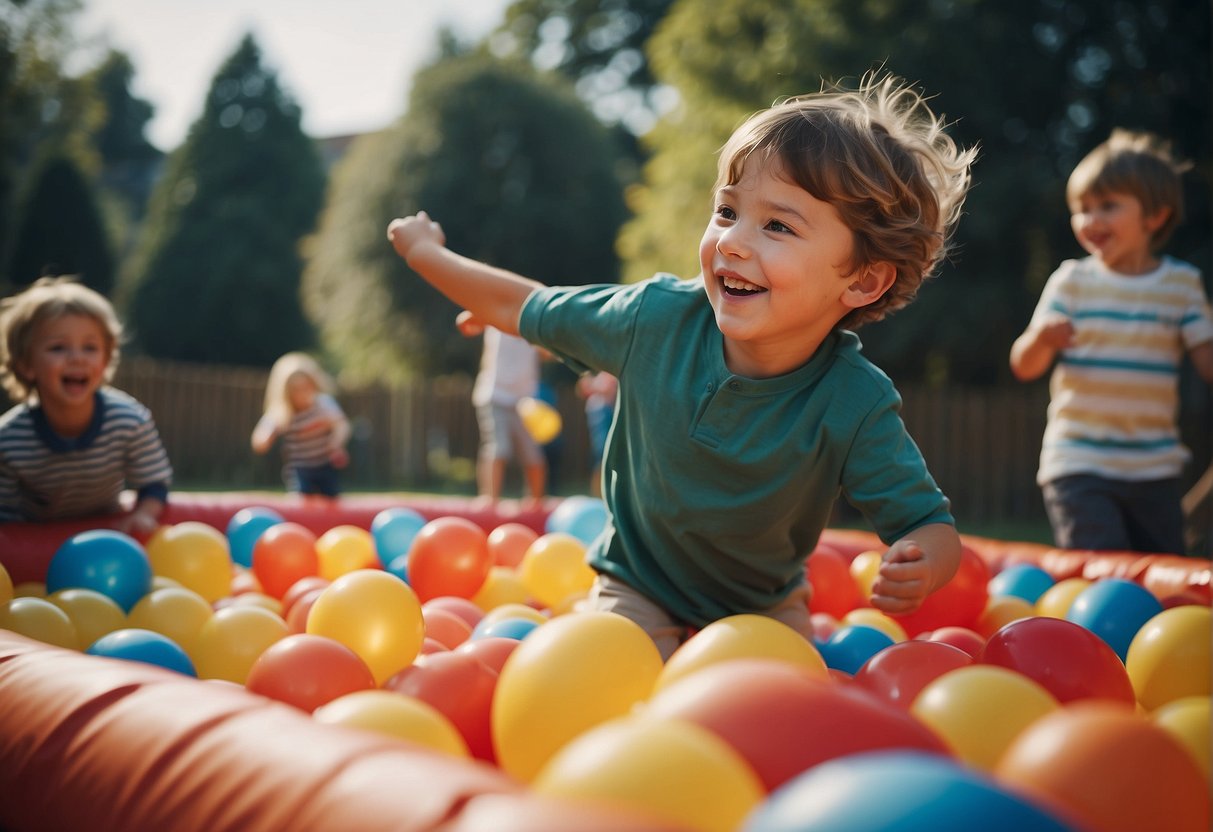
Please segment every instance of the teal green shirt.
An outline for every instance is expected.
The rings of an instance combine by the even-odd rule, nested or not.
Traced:
[[[629,584],[690,625],[699,626],[729,615],[770,609],[805,578],[805,559],[812,552],[840,494],[861,511],[884,542],[892,542],[925,523],[953,522],[948,505],[899,416],[901,400],[888,377],[861,355],[859,338],[848,330],[832,333],[805,365],[786,375],[757,380],[732,374],[724,364],[723,339],[701,283],[659,275],[640,284],[544,288],[533,293],[524,306],[519,326],[523,337],[552,351],[576,370],[606,370],[619,377],[619,399],[603,462],[604,496],[611,520],[587,553],[592,566]]]

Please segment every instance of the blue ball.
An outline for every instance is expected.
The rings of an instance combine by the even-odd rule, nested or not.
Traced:
[[[248,507],[237,512],[230,520],[226,530],[231,556],[233,561],[247,568],[252,566],[253,552],[256,543],[265,530],[284,521],[283,517],[273,509],[262,507]]]
[[[1053,577],[1041,567],[1026,563],[1019,563],[1008,566],[988,581],[988,591],[991,596],[1014,596],[1033,604],[1055,583]]]
[[[178,672],[188,676],[197,676],[193,663],[183,649],[175,642],[162,634],[145,629],[129,628],[115,631],[98,638],[85,652],[92,655],[147,663]]]
[[[780,786],[752,811],[742,828],[743,832],[806,832],[810,830],[845,830],[849,832],[968,832],[977,828],[984,832],[1066,832],[1071,828],[1049,813],[1006,790],[994,779],[948,758],[915,751],[874,751],[845,756],[821,763]]]
[[[470,639],[475,640],[492,637],[509,638],[521,641],[540,624],[535,621],[523,618],[504,618],[497,620],[482,620],[473,630]]]
[[[381,565],[388,566],[396,559],[408,553],[415,537],[425,525],[427,521],[420,513],[412,509],[403,507],[393,507],[378,512],[372,520],[370,530]]]
[[[385,570],[398,577],[406,583],[409,583],[408,568],[408,554],[402,554],[392,559],[390,563],[384,567]]]
[[[564,499],[548,517],[545,524],[546,533],[560,532],[569,534],[588,546],[603,530],[607,525],[608,515],[605,504],[601,499],[585,496],[574,496]]]
[[[1127,657],[1127,651],[1133,638],[1145,623],[1164,610],[1161,602],[1144,587],[1123,578],[1101,578],[1077,595],[1066,615],[1067,620],[1085,627],[1108,643],[1124,662]]]
[[[133,538],[115,530],[99,529],[77,533],[61,544],[51,559],[46,576],[47,595],[66,588],[81,588],[93,590],[109,597],[127,613],[151,589],[152,571],[145,549]]]
[[[839,628],[829,637],[819,651],[827,666],[854,675],[872,656],[895,643],[893,638],[886,633],[873,627],[862,625],[853,625]]]

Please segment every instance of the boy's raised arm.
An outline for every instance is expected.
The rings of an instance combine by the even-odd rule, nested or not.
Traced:
[[[392,220],[387,229],[387,235],[397,253],[422,277],[456,304],[472,313],[478,324],[489,325],[509,334],[518,335],[518,322],[522,307],[530,294],[543,284],[509,271],[488,265],[457,254],[446,248],[444,234],[439,224],[422,211],[412,216]]]

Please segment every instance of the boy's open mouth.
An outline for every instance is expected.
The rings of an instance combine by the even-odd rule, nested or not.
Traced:
[[[89,381],[87,377],[73,376],[64,376],[61,380],[62,385],[65,390],[71,392],[80,392],[88,387]]]
[[[766,289],[739,278],[728,276],[721,276],[720,278],[724,292],[728,295],[736,297],[743,297],[753,295],[768,291]]]

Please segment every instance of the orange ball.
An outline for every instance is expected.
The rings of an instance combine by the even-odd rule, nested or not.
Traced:
[[[515,568],[520,564],[526,551],[540,535],[533,529],[520,523],[510,522],[497,526],[488,536],[487,543],[495,565]]]
[[[429,521],[418,533],[413,542],[408,555],[408,575],[410,585],[422,602],[445,595],[472,598],[484,583],[493,561],[487,543],[487,535],[481,527],[466,518],[448,516]]]
[[[302,525],[291,522],[284,522],[270,527],[260,536],[254,545],[252,570],[261,583],[264,592],[280,600],[296,581],[304,577],[317,575],[319,562],[316,547],[317,538],[314,533]]]

